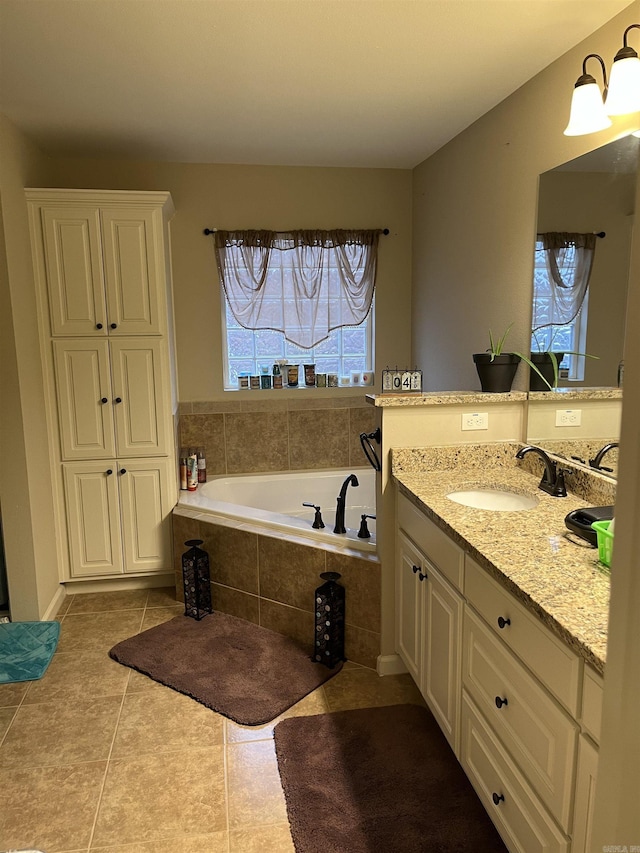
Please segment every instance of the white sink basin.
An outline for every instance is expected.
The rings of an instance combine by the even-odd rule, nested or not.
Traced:
[[[535,507],[538,503],[537,497],[508,490],[484,488],[471,488],[447,493],[447,498],[455,502],[471,508],[499,511],[518,511],[525,510]]]

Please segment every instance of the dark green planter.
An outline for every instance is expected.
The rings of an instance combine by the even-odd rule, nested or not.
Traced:
[[[482,392],[505,393],[510,391],[517,369],[520,357],[512,353],[505,353],[495,356],[492,362],[490,353],[475,353],[473,357],[481,384]]]
[[[552,361],[548,352],[531,352],[531,359],[532,362],[548,381],[552,388],[554,387],[554,369]],[[534,370],[530,370],[530,391],[549,391],[550,389],[539,375]],[[554,352],[559,366],[564,356],[564,352]]]

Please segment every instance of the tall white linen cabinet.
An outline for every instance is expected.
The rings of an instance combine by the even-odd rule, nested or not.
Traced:
[[[27,189],[45,384],[50,456],[52,461],[60,580],[66,583],[131,579],[126,584],[149,585],[160,581],[159,574],[172,575],[171,511],[177,500],[176,463],[177,405],[169,233],[168,224],[174,210],[169,193],[46,189]]]

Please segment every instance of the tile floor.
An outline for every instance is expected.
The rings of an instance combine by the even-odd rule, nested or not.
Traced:
[[[77,853],[97,850],[126,853],[293,853],[273,744],[273,723],[260,727],[242,727],[191,700],[111,660],[106,653],[117,642],[182,613],[170,590],[144,590],[127,592],[67,596],[59,614],[62,626],[58,649],[43,679],[25,684],[0,685],[0,851],[16,848],[37,848],[49,853]],[[374,671],[348,662],[341,672],[282,716],[317,714],[359,707],[423,701],[409,676],[378,677]]]

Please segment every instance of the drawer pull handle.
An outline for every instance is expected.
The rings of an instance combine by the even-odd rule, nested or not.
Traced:
[[[418,577],[421,582],[427,578],[427,576],[425,573],[419,572]]]
[[[112,469],[107,469],[105,473],[108,476],[112,474],[113,473]]]
[[[127,470],[125,468],[121,468],[119,472],[122,476],[123,475],[127,473]],[[505,699],[505,703],[506,705],[506,701]]]
[[[102,396],[101,401],[102,404],[106,404],[108,401],[109,400],[105,397],[103,397]]]
[[[498,806],[500,802],[504,802],[505,798],[503,794],[498,795],[495,791],[492,794],[492,799],[495,805]]]
[[[500,629],[504,629],[506,625],[507,626],[511,624],[511,622],[510,618],[505,619],[501,616],[499,616],[497,622],[498,620],[498,625]]]
[[[96,325],[96,329],[101,330],[103,328],[103,324],[101,323],[97,323]]]
[[[500,696],[496,696],[495,699],[496,708],[501,709],[503,705],[504,706],[508,706],[508,700],[505,696],[505,698],[501,698]]]
[[[115,329],[117,328],[117,324],[115,323],[111,323],[110,326],[111,329]]]
[[[116,404],[120,404],[122,402],[122,398],[121,397],[117,397],[114,399],[114,403]]]
[[[412,568],[413,573],[415,574],[419,572],[420,571],[420,567],[416,565],[413,565]]]

